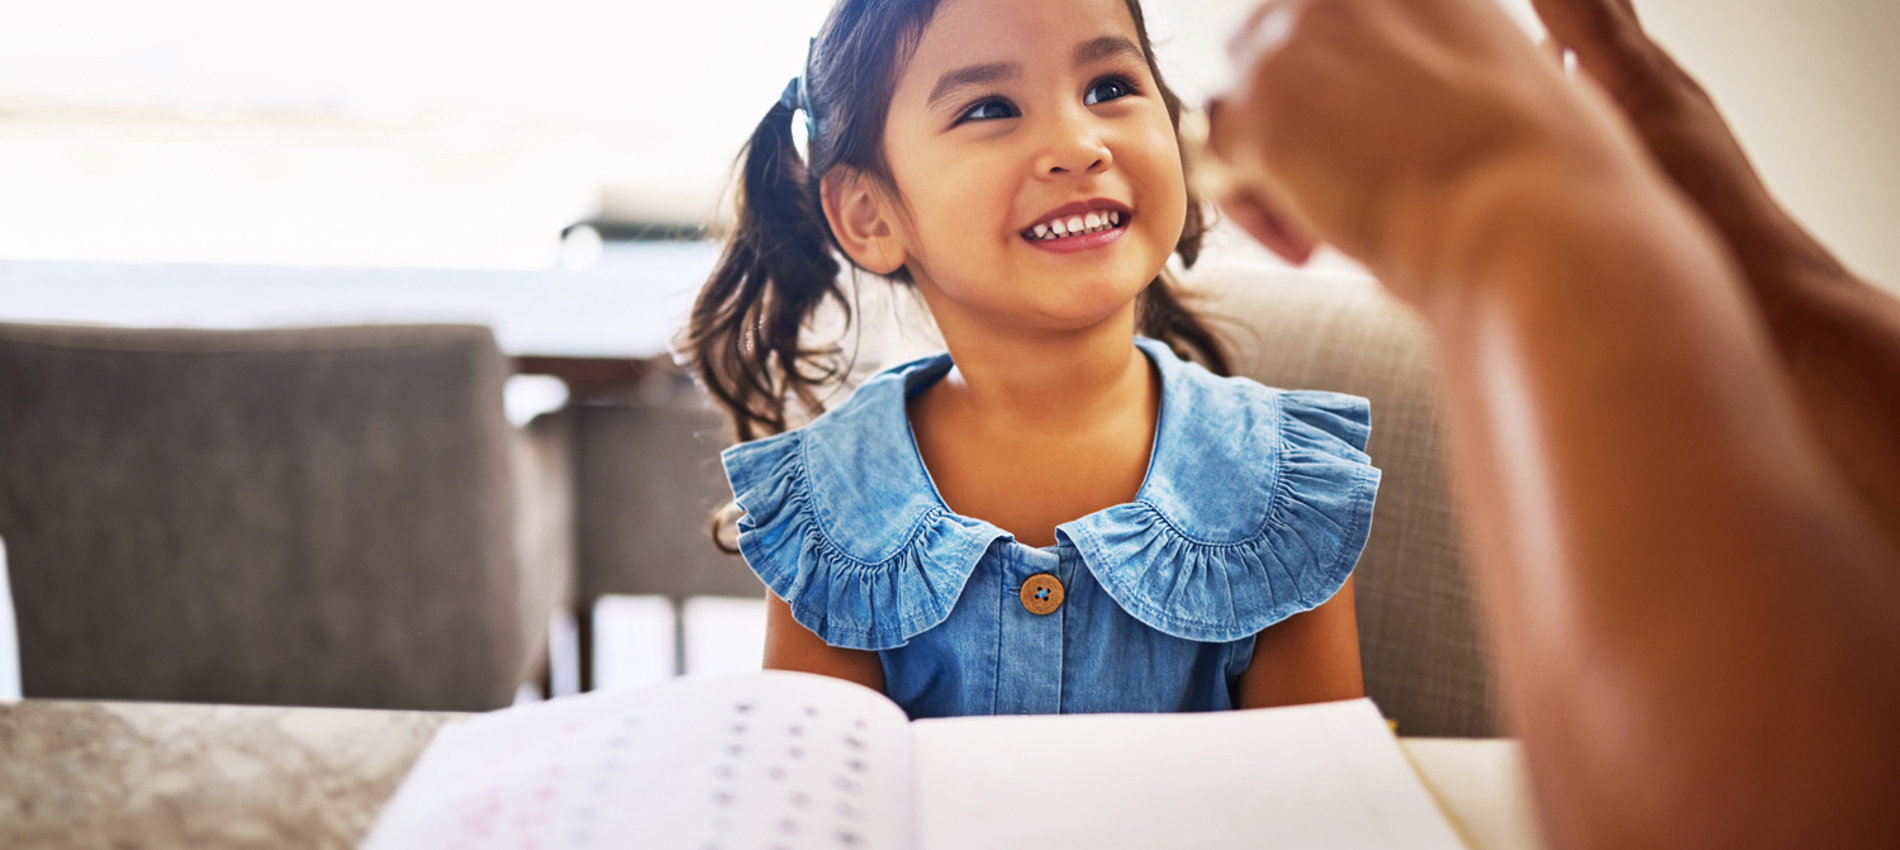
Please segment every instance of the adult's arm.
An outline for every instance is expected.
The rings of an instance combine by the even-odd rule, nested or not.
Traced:
[[[1213,140],[1241,183],[1232,202],[1271,234],[1310,231],[1366,263],[1393,292],[1420,308],[1437,337],[1454,473],[1515,728],[1522,734],[1546,828],[1559,847],[1900,846],[1900,642],[1900,564],[1811,425],[1721,235],[1660,170],[1610,100],[1565,80],[1484,0],[1312,0],[1269,6],[1239,42],[1246,77],[1219,113]]]
[[[1853,274],[1774,201],[1707,92],[1643,30],[1630,0],[1533,0],[1554,40],[1574,51],[1582,68],[1608,95],[1675,186],[1708,221],[1740,269],[1808,423],[1835,466],[1872,513],[1890,543],[1900,546],[1900,397],[1900,302]]]

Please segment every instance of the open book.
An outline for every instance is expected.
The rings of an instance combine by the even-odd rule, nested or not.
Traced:
[[[597,847],[932,850],[1015,848],[1461,848],[1460,843],[1401,754],[1374,705],[1364,700],[1275,709],[1200,714],[1007,717],[908,721],[901,709],[874,691],[823,676],[770,673],[683,680],[638,691],[590,694],[496,712],[443,727],[386,806],[364,848],[576,848]]]

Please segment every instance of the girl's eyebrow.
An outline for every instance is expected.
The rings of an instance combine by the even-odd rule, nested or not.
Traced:
[[[1133,42],[1122,36],[1104,36],[1076,45],[1073,56],[1073,61],[1076,66],[1082,66],[1125,55],[1138,59],[1144,59],[1141,49]]]
[[[944,73],[937,81],[927,101],[927,108],[933,108],[941,101],[963,89],[988,85],[1019,76],[1021,72],[1021,65],[1011,62],[1003,62],[969,66]]]

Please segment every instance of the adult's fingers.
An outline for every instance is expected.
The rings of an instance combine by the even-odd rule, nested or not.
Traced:
[[[1288,262],[1298,265],[1310,259],[1319,242],[1307,227],[1281,203],[1272,200],[1285,189],[1263,169],[1259,159],[1239,138],[1239,123],[1226,117],[1226,111],[1234,107],[1217,97],[1207,105],[1207,135],[1203,152],[1218,162],[1223,177],[1207,193],[1240,229]]]
[[[1250,236],[1291,264],[1302,265],[1310,259],[1317,246],[1314,240],[1295,224],[1274,204],[1257,191],[1243,189],[1223,197],[1219,202],[1222,212]]]
[[[1620,99],[1642,81],[1644,63],[1650,59],[1653,45],[1640,23],[1630,0],[1532,0],[1532,4],[1552,39],[1575,54],[1580,67],[1612,96]]]
[[[1227,46],[1236,71],[1236,85],[1210,107],[1210,150],[1225,163],[1233,190],[1222,194],[1237,222],[1285,257],[1305,257],[1318,240],[1339,242],[1351,227],[1342,227],[1337,195],[1358,195],[1352,162],[1366,160],[1365,152],[1344,150],[1390,134],[1364,132],[1357,117],[1384,113],[1379,104],[1362,96],[1363,83],[1354,79],[1368,58],[1382,54],[1355,44],[1364,37],[1355,33],[1370,14],[1366,5],[1388,6],[1388,0],[1276,0],[1262,5]]]
[[[1228,50],[1240,73],[1212,115],[1211,147],[1242,195],[1228,204],[1236,221],[1283,254],[1304,255],[1315,240],[1329,242],[1368,265],[1398,292],[1412,291],[1437,266],[1451,220],[1443,211],[1488,164],[1558,144],[1555,139],[1597,130],[1576,127],[1572,90],[1524,40],[1520,31],[1491,0],[1278,0],[1260,7]]]
[[[1558,66],[1562,66],[1567,48],[1554,38],[1547,36],[1538,43],[1538,47],[1546,56],[1554,61]]]

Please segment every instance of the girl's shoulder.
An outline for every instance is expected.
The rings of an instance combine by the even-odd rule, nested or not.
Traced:
[[[748,564],[773,592],[790,604],[795,619],[832,645],[864,649],[891,649],[947,618],[965,581],[991,543],[1009,535],[987,523],[953,514],[937,495],[912,438],[906,407],[909,395],[950,371],[949,355],[937,355],[890,368],[861,384],[846,402],[799,429],[726,448],[721,459],[740,511],[737,543]]]
[[[1370,432],[1369,404],[1365,398],[1333,392],[1271,388],[1246,378],[1217,376],[1150,340],[1138,340],[1162,376],[1163,399],[1148,475],[1135,499],[1062,525],[1060,531],[1077,546],[1093,574],[1122,608],[1148,625],[1175,636],[1200,641],[1233,641],[1329,600],[1351,574],[1368,537],[1380,473],[1364,452]]]
[[[1074,547],[1115,602],[1135,618],[1167,634],[1198,641],[1233,641],[1329,599],[1350,573],[1367,536],[1379,474],[1364,453],[1370,423],[1365,399],[1335,393],[1273,389],[1244,378],[1217,377],[1152,340],[1136,340],[1161,375],[1162,404],[1149,471],[1136,499],[1061,525],[1057,536]],[[947,618],[970,574],[992,544],[1010,536],[989,523],[954,514],[938,496],[914,444],[905,407],[909,395],[950,370],[949,357],[942,355],[896,366],[863,383],[847,402],[800,429],[731,447],[721,456],[740,510],[739,548],[767,586],[790,604],[795,618],[830,644],[865,649],[892,649]]]
[[[752,517],[778,502],[767,495],[783,495],[792,501],[785,504],[811,514],[820,522],[819,533],[851,541],[842,551],[857,561],[880,562],[913,529],[940,506],[912,437],[906,406],[909,396],[946,374],[952,366],[947,353],[916,360],[882,371],[858,387],[844,403],[800,428],[727,448],[720,456],[740,508]]]

